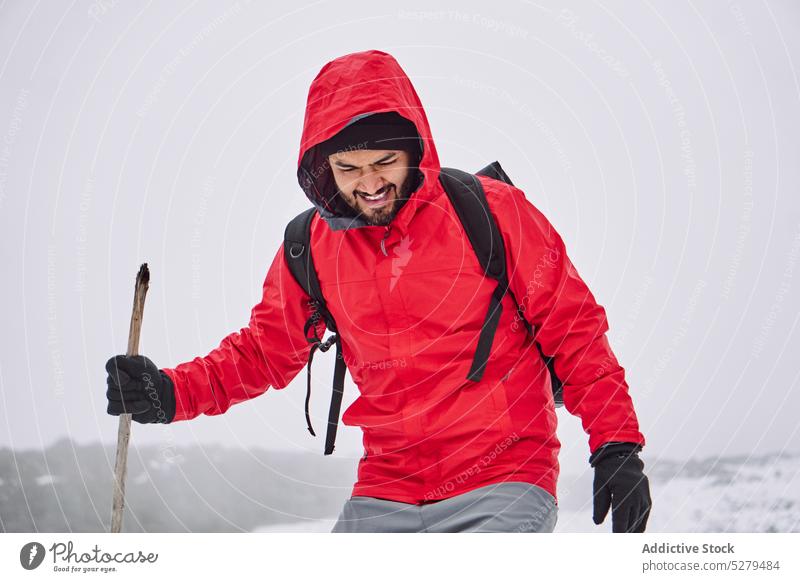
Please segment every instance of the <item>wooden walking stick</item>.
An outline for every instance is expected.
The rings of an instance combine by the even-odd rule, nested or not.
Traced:
[[[118,435],[114,475],[115,483],[113,499],[111,526],[111,533],[120,533],[121,529],[124,506],[125,483],[127,468],[127,456],[131,425],[131,414],[125,413],[119,416]],[[140,267],[136,277],[134,299],[129,332],[128,345],[126,355],[131,356],[138,355],[138,350],[145,298],[149,285],[149,269],[145,262]]]

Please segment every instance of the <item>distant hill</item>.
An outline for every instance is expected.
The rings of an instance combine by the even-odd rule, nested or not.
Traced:
[[[274,452],[260,449],[247,450],[205,445],[164,449],[157,446],[136,447],[132,444],[129,452],[124,532],[219,532],[252,531],[255,527],[335,518],[351,492],[358,460],[311,454]],[[99,445],[79,446],[68,440],[62,440],[44,450],[13,451],[7,448],[0,449],[0,532],[92,532],[109,530],[115,449]]]
[[[125,531],[140,532],[330,531],[344,501],[349,497],[355,477],[357,460],[307,453],[291,453],[209,446],[164,448],[132,446],[129,453]],[[648,527],[649,532],[800,532],[800,454],[764,454],[693,459],[683,462],[644,455],[654,503]],[[64,439],[43,451],[0,449],[0,532],[87,532],[109,531],[114,447],[97,445],[80,446]],[[559,518],[556,532],[610,531],[610,519],[598,527],[591,522],[592,471],[588,468],[580,475],[563,474],[559,484]]]

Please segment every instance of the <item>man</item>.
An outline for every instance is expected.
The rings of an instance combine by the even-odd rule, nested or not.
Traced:
[[[426,116],[412,84],[393,57],[375,50],[342,56],[324,66],[310,87],[298,164],[299,184],[318,211],[311,224],[311,249],[327,307],[337,323],[344,358],[361,396],[342,414],[344,424],[362,427],[365,449],[350,500],[346,504],[333,531],[554,531],[557,513],[558,442],[554,399],[545,365],[519,316],[523,315],[535,329],[535,340],[554,360],[567,411],[580,417],[589,436],[590,462],[595,469],[593,521],[601,524],[611,507],[614,532],[644,532],[650,510],[649,484],[637,453],[644,444],[622,370],[606,340],[607,317],[575,270],[556,231],[520,190],[489,178],[479,178],[503,237],[510,284],[488,361],[480,381],[465,380],[495,282],[486,277],[439,180],[440,164]],[[138,422],[173,422],[224,413],[231,405],[288,385],[307,362],[310,346],[303,329],[312,311],[308,297],[288,269],[283,249],[279,249],[267,274],[262,299],[253,309],[248,326],[228,336],[209,355],[161,371],[145,357],[116,356],[107,362],[109,414],[130,411]]]

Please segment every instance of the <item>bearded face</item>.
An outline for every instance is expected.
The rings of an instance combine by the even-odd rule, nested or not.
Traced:
[[[375,226],[385,226],[389,224],[397,212],[410,195],[416,168],[410,166],[412,159],[410,154],[403,150],[354,150],[337,152],[328,157],[335,181],[343,199],[369,224]]]

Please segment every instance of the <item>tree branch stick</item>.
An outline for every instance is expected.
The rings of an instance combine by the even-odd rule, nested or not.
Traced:
[[[119,421],[114,478],[114,488],[111,527],[111,533],[120,533],[122,525],[124,506],[125,484],[127,469],[127,456],[131,427],[131,414],[125,414],[119,415]],[[134,298],[129,333],[127,351],[128,356],[138,355],[138,350],[145,298],[149,285],[149,269],[145,262],[140,268],[136,277]]]

